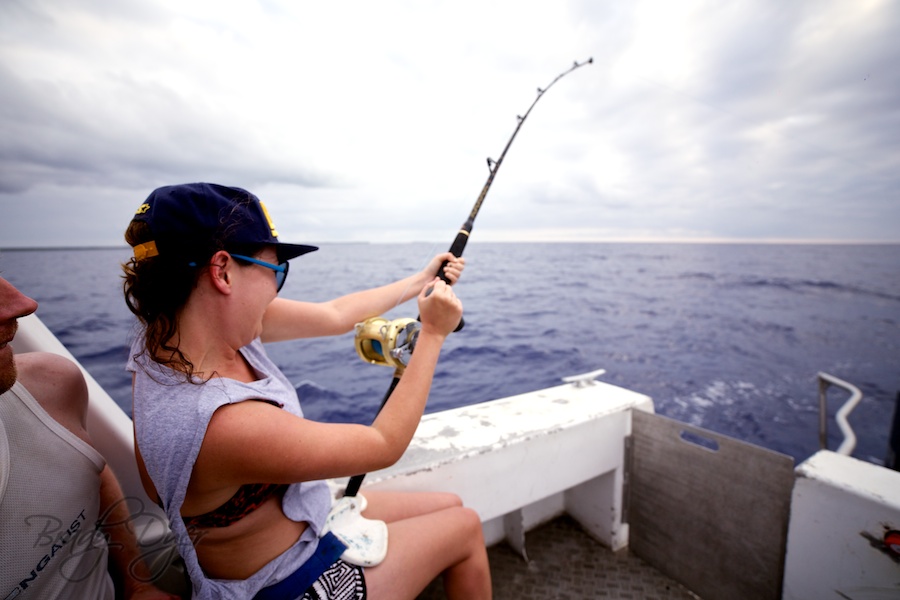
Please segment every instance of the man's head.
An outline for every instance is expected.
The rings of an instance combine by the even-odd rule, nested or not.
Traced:
[[[18,326],[17,319],[35,312],[38,306],[37,302],[18,291],[12,284],[0,277],[0,394],[11,388],[16,380],[17,374],[12,349],[10,345],[15,335]]]

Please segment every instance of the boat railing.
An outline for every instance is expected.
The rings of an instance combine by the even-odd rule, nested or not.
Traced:
[[[834,385],[850,392],[851,396],[838,410],[835,415],[835,419],[844,438],[835,453],[850,456],[856,446],[856,437],[848,421],[848,416],[862,399],[862,393],[857,387],[845,381],[824,372],[819,372],[817,376],[819,385],[820,429],[819,433],[820,449],[827,449],[827,391],[830,386]]]

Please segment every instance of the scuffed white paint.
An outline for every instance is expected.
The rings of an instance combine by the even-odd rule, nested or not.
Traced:
[[[900,530],[900,473],[850,457],[824,450],[817,453],[798,467],[793,493],[785,565],[783,596],[786,600],[797,600],[813,598],[839,598],[859,600],[873,598],[900,598],[900,557],[891,554],[883,544],[884,534],[890,530]]]
[[[432,468],[449,460],[459,460],[569,428],[635,407],[653,412],[653,405],[649,397],[598,381],[594,386],[584,387],[566,385],[426,415],[422,419],[411,444],[401,460],[394,466],[370,475],[372,481],[401,472],[424,468]]]
[[[486,538],[494,542],[505,537],[521,537],[521,526],[528,528],[564,510],[576,517],[588,531],[611,548],[618,549],[627,545],[627,526],[621,522],[625,473],[625,439],[631,432],[631,409],[654,411],[650,397],[599,382],[584,387],[570,384],[424,416],[412,442],[401,460],[394,467],[369,474],[366,485],[375,489],[452,491],[462,497],[465,504],[478,512],[484,522]]]

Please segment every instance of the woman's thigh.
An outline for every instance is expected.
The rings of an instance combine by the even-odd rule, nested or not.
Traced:
[[[361,494],[365,497],[368,503],[366,510],[362,513],[366,518],[377,519],[390,523],[455,507],[462,507],[462,502],[456,494],[437,492],[408,492],[368,491],[364,490]]]
[[[445,570],[464,561],[471,555],[473,546],[484,544],[478,515],[469,509],[455,506],[433,512],[389,523],[389,542],[388,553],[384,561],[376,567],[366,569],[365,576],[368,595],[372,600],[414,598],[436,577]]]

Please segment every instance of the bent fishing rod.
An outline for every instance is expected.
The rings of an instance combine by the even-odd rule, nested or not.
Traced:
[[[409,319],[398,319],[391,322],[379,316],[357,325],[356,349],[362,359],[371,363],[395,367],[395,372],[391,383],[381,402],[378,412],[382,410],[398,384],[414,348],[418,331],[417,320]],[[496,162],[488,156],[487,163],[489,175],[470,213],[457,234],[448,251],[458,258],[462,256],[472,230],[476,218],[499,169],[509,149],[522,126],[536,104],[553,85],[567,74],[587,64],[592,64],[592,57],[580,63],[576,61],[571,67],[560,74],[544,88],[537,88],[537,96],[523,115],[517,115],[517,125]],[[356,496],[365,477],[365,473],[351,477],[344,493],[345,496]],[[444,261],[435,274],[446,283],[451,283],[443,270],[449,261]],[[459,331],[465,325],[462,319],[455,331]]]

